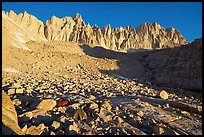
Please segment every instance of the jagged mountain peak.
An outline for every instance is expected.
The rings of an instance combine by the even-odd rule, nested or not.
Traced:
[[[23,14],[30,14],[26,11],[25,10]]]
[[[167,28],[166,27],[166,31],[175,31],[175,28],[171,27]]]
[[[149,28],[162,29],[163,28],[159,23],[155,22],[152,23],[146,22],[142,24],[137,27],[137,28],[141,28],[145,29]]]
[[[8,14],[11,15],[18,15],[12,10],[10,10]]]
[[[82,16],[78,13],[76,13],[74,17],[74,19],[82,19]]]
[[[106,48],[116,50],[125,50],[142,48],[149,49],[172,47],[187,44],[188,42],[182,35],[178,30],[171,28],[164,29],[159,23],[155,22],[151,23],[146,22],[142,24],[135,28],[130,27],[132,26],[114,28],[112,29],[110,24],[106,25],[102,29],[95,24],[91,28],[90,23],[86,25],[81,16],[78,12],[73,18],[65,16],[64,18],[59,18],[53,15],[49,20],[47,20],[45,24],[43,23],[35,17],[27,13],[26,10],[23,14],[16,15],[14,11],[10,11],[8,16],[12,18],[16,23],[20,24],[24,27],[31,28],[30,30],[40,34],[44,37],[49,41],[55,40],[60,41],[71,41],[95,45],[100,45]]]
[[[168,32],[173,32],[180,33],[180,31],[172,27],[170,27],[165,30]]]
[[[111,28],[110,24],[109,24],[105,26],[101,29],[104,30],[111,30]]]

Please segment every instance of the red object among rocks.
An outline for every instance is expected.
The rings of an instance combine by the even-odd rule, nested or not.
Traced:
[[[55,107],[64,107],[65,105],[65,107],[69,106],[69,102],[65,100],[63,100],[59,102]]]

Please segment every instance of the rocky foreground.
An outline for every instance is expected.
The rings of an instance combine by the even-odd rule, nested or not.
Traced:
[[[77,134],[86,135],[134,135],[202,135],[202,94],[181,89],[163,88],[152,85],[145,84],[126,78],[107,75],[96,71],[94,73],[80,64],[75,67],[68,69],[66,75],[50,71],[44,72],[20,72],[16,73],[6,72],[2,73],[3,102],[2,102],[4,123],[3,134],[16,134],[39,135],[73,135]],[[61,100],[68,101],[67,105],[61,107],[57,106]],[[12,101],[9,102],[9,96]]]

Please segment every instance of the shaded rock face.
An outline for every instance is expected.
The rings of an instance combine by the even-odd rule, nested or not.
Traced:
[[[2,134],[5,135],[22,135],[24,134],[21,130],[18,124],[18,120],[16,111],[13,103],[10,99],[10,98],[7,94],[2,91]]]
[[[154,51],[146,52],[146,55],[140,57],[144,60],[146,61],[146,67],[149,71],[145,74],[148,75],[148,78],[151,74],[151,80],[156,84],[165,86],[177,88],[178,87],[186,89],[195,90],[202,90],[202,39],[196,39],[195,41],[187,45],[181,46],[175,48],[169,49],[163,49],[157,52]]]
[[[110,25],[110,24],[106,26],[101,29],[95,24],[92,28],[89,23],[86,25],[82,18],[80,14],[77,13],[74,18],[69,17],[65,17],[60,19],[55,16],[52,16],[49,21],[48,19],[45,24],[32,15],[28,14],[27,12],[21,13],[17,15],[15,12],[11,11],[8,13],[7,11],[5,14],[23,28],[27,30],[32,33],[40,35],[42,38],[46,38],[49,41],[69,41],[78,42],[83,44],[94,45],[99,45],[107,49],[118,51],[130,51],[133,49],[158,49],[162,48],[179,46],[188,43],[186,39],[183,37],[179,31],[173,28],[168,28],[166,29],[162,27],[156,22],[151,24],[149,23],[145,23],[141,25],[136,28],[132,28],[131,26],[115,28],[113,30]]]

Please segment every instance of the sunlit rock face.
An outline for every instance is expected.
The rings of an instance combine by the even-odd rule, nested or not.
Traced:
[[[21,13],[17,15],[14,11],[10,10],[10,12],[6,12],[5,14],[17,24],[24,29],[29,33],[30,33],[35,36],[33,37],[36,38],[37,36],[37,39],[46,40],[44,34],[44,23],[36,18],[35,16],[29,14],[25,11],[24,13]]]
[[[48,20],[44,23],[36,18],[36,17],[27,13],[26,11],[17,15],[14,11],[6,12],[6,13],[2,11],[2,14],[4,14],[11,19],[22,28],[26,29],[27,32],[33,35],[35,39],[39,40],[37,39],[52,41],[69,41],[78,42],[82,44],[95,45],[99,45],[107,49],[111,49],[117,51],[130,51],[133,49],[158,49],[170,47],[174,47],[182,45],[189,43],[182,35],[179,31],[171,27],[166,29],[162,27],[156,22],[151,24],[149,23],[145,23],[141,25],[136,28],[132,28],[131,26],[114,28],[111,28],[110,24],[101,28],[96,25],[90,27],[90,24],[86,24],[83,20],[81,15],[77,13],[74,18],[70,17],[59,18],[55,16],[53,16]]]
[[[77,13],[74,18],[69,17],[65,17],[61,19],[54,16],[49,20],[45,24],[45,36],[48,40],[67,41],[71,41],[78,42],[91,45],[99,45],[108,49],[116,50],[120,50],[141,49],[158,49],[162,48],[173,47],[189,43],[182,35],[179,31],[173,28],[168,28],[166,29],[162,27],[156,22],[152,24],[148,23],[144,23],[136,28],[132,28],[131,26],[124,27],[126,28],[121,27],[112,29],[110,24],[106,26],[101,29],[95,24],[92,28],[89,23],[86,25],[81,16]]]

